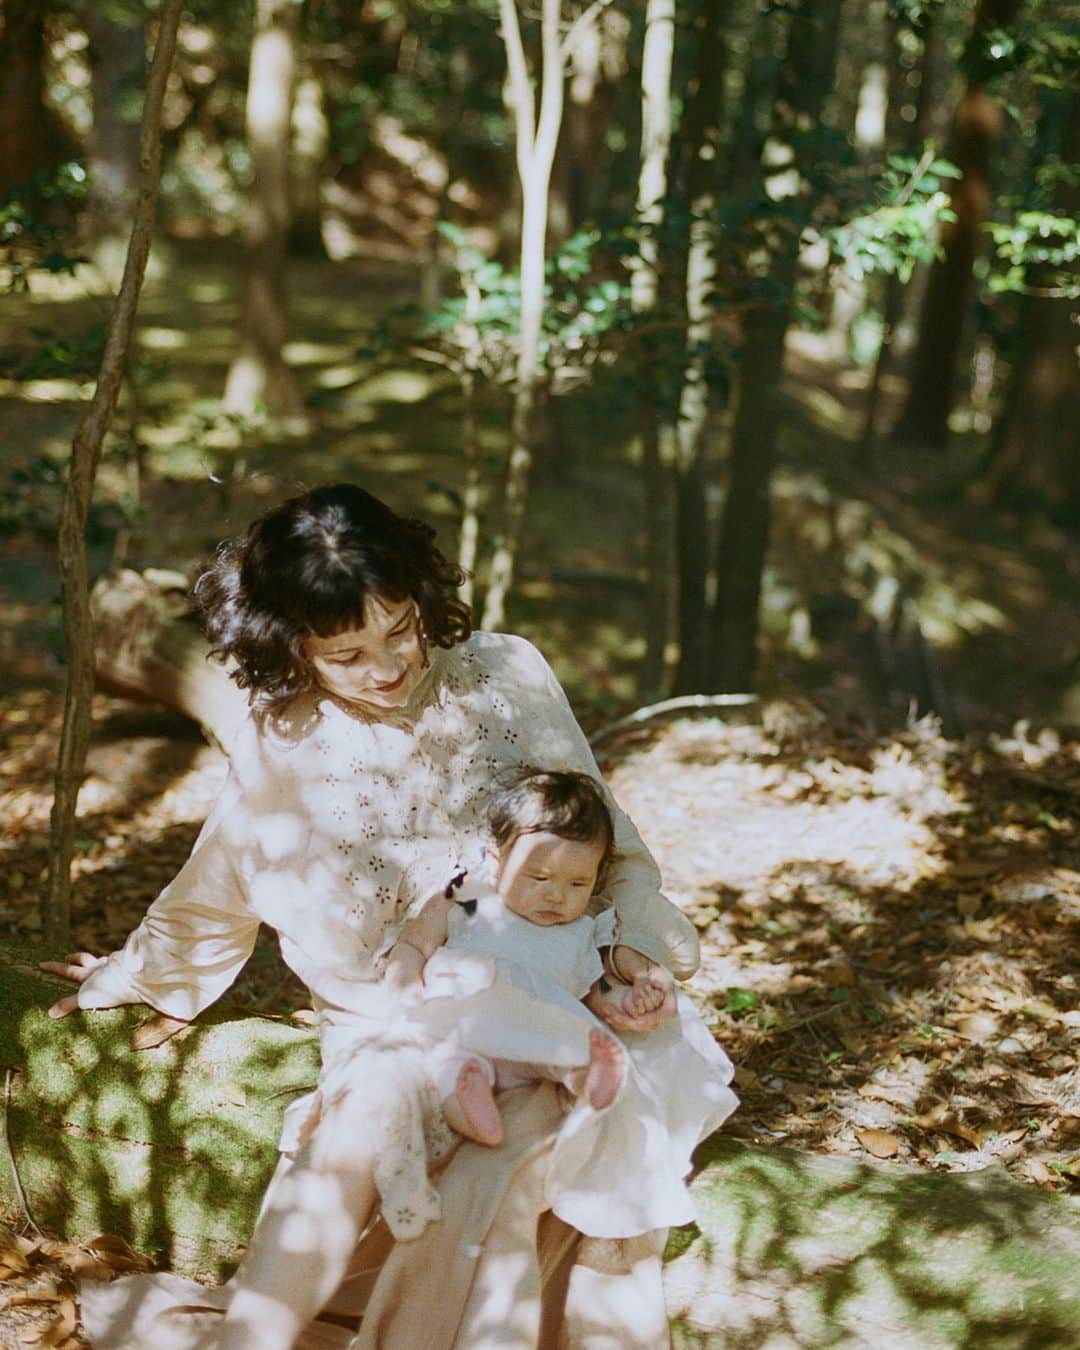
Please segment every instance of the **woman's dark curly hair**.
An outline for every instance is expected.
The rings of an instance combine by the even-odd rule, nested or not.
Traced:
[[[345,483],[319,487],[283,502],[255,521],[242,538],[225,542],[195,582],[194,593],[215,658],[236,663],[231,676],[240,687],[249,690],[249,702],[263,710],[278,711],[297,695],[318,683],[302,649],[309,635],[327,637],[363,625],[367,600],[378,598],[398,603],[411,598],[418,604],[422,642],[447,649],[467,639],[473,627],[469,609],[456,593],[466,575],[436,547],[434,530],[419,520],[399,516],[367,491]]]

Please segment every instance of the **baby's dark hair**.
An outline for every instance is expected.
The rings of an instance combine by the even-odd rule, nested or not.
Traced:
[[[614,827],[611,814],[600,785],[587,774],[571,771],[550,771],[528,766],[496,788],[488,814],[488,824],[495,843],[501,851],[524,833],[547,832],[566,839],[602,843],[603,851],[597,874],[597,889],[603,884],[614,854]]]
[[[243,537],[224,543],[196,581],[194,592],[215,657],[236,663],[231,676],[257,707],[275,712],[318,681],[302,650],[307,636],[328,637],[362,625],[368,599],[417,602],[423,642],[447,649],[470,637],[472,622],[469,609],[456,593],[466,575],[437,548],[433,529],[421,521],[400,516],[369,492],[348,483],[321,486],[285,501],[255,521]]]

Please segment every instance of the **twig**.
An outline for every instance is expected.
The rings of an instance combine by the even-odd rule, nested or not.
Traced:
[[[712,695],[683,695],[646,706],[600,729],[589,738],[591,746],[596,746],[618,732],[672,712],[687,710],[738,709],[755,708],[759,702],[757,695],[741,693]]]
[[[19,1173],[10,1134],[9,1123],[9,1113],[11,1094],[11,1083],[14,1070],[10,1067],[6,1070],[5,1083],[3,1125],[3,1137],[9,1161],[17,1199],[25,1222],[40,1239],[46,1237],[31,1215]]]
[[[578,42],[587,29],[612,2],[612,0],[595,0],[571,25],[561,42],[561,50],[564,62],[571,56]]]
[[[782,1034],[817,1021],[834,1014],[841,1010],[845,1005],[841,1003],[836,1003],[816,1010],[803,1016],[778,1025],[771,1029],[773,1034]]]

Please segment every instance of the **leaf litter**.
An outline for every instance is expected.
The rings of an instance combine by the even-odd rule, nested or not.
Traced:
[[[857,722],[827,718],[805,698],[766,705],[761,726],[697,717],[637,728],[604,747],[604,772],[661,864],[667,893],[690,915],[702,938],[702,967],[689,990],[736,1064],[741,1107],[727,1128],[742,1137],[826,1153],[891,1159],[951,1172],[1004,1166],[1016,1179],[1047,1189],[1075,1190],[1080,1180],[1080,1070],[1077,1066],[1080,899],[1080,744],[1021,723],[1009,734],[946,742],[931,719],[883,736]],[[225,775],[225,761],[183,719],[99,695],[95,699],[95,736],[80,802],[73,947],[102,952],[117,947],[185,859]],[[38,688],[0,697],[0,806],[8,827],[0,850],[0,936],[23,941],[40,931],[37,909],[45,877],[52,764],[62,706],[57,692]],[[81,1346],[73,1278],[108,1278],[149,1264],[116,1236],[79,1246],[0,1233],[0,1346]],[[240,1008],[285,1016],[309,1016],[307,992],[281,963],[272,934],[265,933],[229,1000]],[[170,1033],[166,1020],[149,1017],[140,1042],[150,1047]]]

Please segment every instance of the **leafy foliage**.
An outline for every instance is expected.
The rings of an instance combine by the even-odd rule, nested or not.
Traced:
[[[0,264],[7,270],[6,289],[15,292],[28,290],[31,273],[36,272],[71,275],[86,258],[70,251],[76,211],[86,197],[87,175],[83,163],[72,160],[53,170],[41,170],[25,182],[13,185],[0,200]]]

